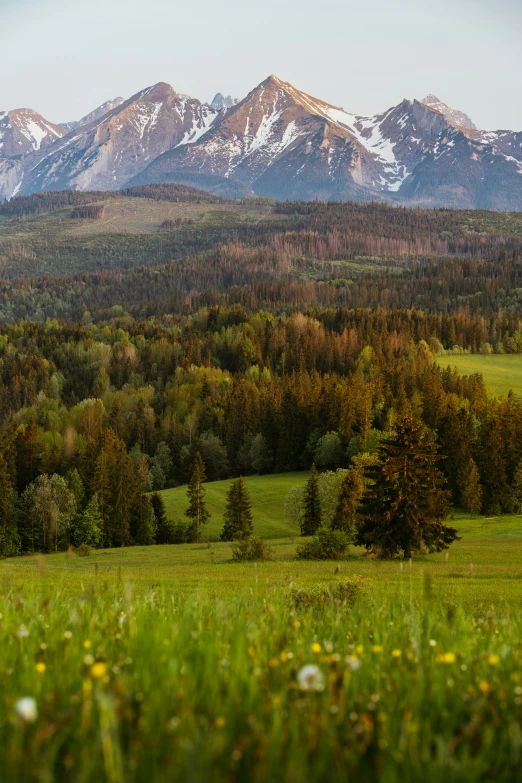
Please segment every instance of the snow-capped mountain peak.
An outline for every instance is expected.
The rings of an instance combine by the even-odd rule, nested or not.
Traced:
[[[68,133],[58,126],[33,128],[29,121],[12,123],[7,113],[0,114],[0,196],[62,188],[117,189],[128,184],[143,184],[166,181],[190,184],[225,196],[259,195],[282,199],[385,200],[397,203],[522,210],[522,132],[477,130],[466,115],[447,106],[433,94],[420,101],[407,99],[374,116],[359,115],[314,97],[272,74],[238,103],[218,93],[213,107],[176,91],[163,81],[139,92],[127,100],[110,102],[84,118],[85,123]]]
[[[421,102],[434,110],[439,112],[451,123],[462,128],[466,128],[472,130],[476,130],[476,127],[472,120],[464,112],[457,110],[451,108],[434,95],[429,93]]]

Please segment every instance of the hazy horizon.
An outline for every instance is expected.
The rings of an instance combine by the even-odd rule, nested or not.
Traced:
[[[196,8],[176,7],[166,0],[149,0],[145,10],[138,0],[92,0],[87,18],[84,9],[60,0],[48,0],[44,8],[34,0],[0,0],[3,20],[0,43],[10,79],[0,86],[0,111],[28,106],[55,123],[77,120],[107,100],[120,95],[127,98],[147,86],[163,80],[179,91],[209,102],[217,91],[241,98],[272,73],[308,93],[358,114],[376,114],[408,97],[421,99],[429,93],[467,113],[480,129],[522,129],[522,108],[520,96],[522,5],[514,0],[477,0],[441,0],[436,7],[421,7],[413,0],[400,0],[392,6],[384,0],[375,0],[370,8],[352,0],[341,4],[327,0],[318,12],[311,4],[290,0],[283,6],[271,0],[262,5],[246,8],[236,0],[229,0],[219,7],[205,0]]]

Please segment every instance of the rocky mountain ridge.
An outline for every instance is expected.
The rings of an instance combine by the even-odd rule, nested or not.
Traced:
[[[478,130],[467,115],[449,107],[432,94],[421,100],[402,100],[398,105],[372,117],[353,114],[307,94],[272,75],[237,103],[218,93],[211,105],[178,93],[166,83],[159,83],[102,112],[103,106],[70,132],[52,124],[38,146],[28,141],[21,156],[3,153],[0,145],[0,194],[6,196],[66,188],[115,190],[127,185],[174,182],[191,185],[225,196],[259,195],[282,199],[375,200],[429,206],[522,210],[522,132]]]

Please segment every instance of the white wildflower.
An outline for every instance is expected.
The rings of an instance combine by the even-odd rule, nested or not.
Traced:
[[[319,667],[313,664],[303,666],[298,673],[297,677],[301,690],[311,690],[320,691],[324,690],[325,684],[325,679],[323,674]]]
[[[15,704],[15,710],[18,716],[24,721],[29,723],[33,722],[37,719],[38,713],[37,704],[34,698],[30,697],[25,697],[18,700]]]

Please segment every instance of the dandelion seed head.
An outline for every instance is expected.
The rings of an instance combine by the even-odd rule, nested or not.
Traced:
[[[325,679],[323,674],[319,667],[313,664],[303,666],[298,673],[297,678],[301,690],[308,691],[320,691],[324,690],[325,684]]]
[[[38,716],[38,710],[36,700],[31,697],[25,697],[18,700],[15,704],[15,711],[19,718],[28,723],[34,722]]]

